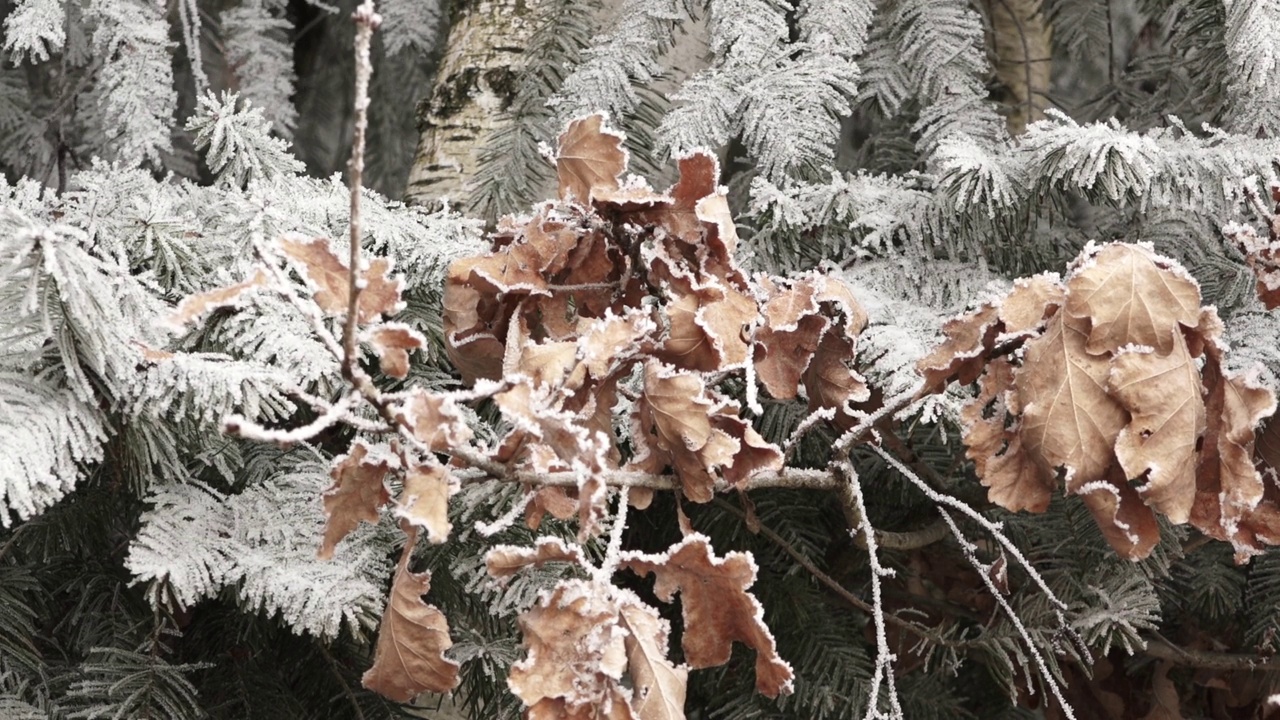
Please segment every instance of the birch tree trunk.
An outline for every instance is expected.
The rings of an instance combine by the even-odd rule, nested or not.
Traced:
[[[418,108],[419,139],[408,179],[405,200],[409,204],[432,205],[444,197],[456,202],[466,198],[466,182],[475,174],[479,153],[514,96],[517,76],[523,63],[523,50],[539,22],[539,12],[548,4],[543,0],[464,0],[458,3],[432,94]]]

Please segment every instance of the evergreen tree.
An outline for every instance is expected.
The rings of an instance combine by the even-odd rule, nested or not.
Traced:
[[[379,22],[354,0],[8,0],[0,71],[0,718],[378,718],[449,704],[470,717],[1266,717],[1280,698],[1280,4],[1216,0],[627,0],[617,3],[515,2],[508,42],[483,32],[501,67],[459,62],[465,25],[506,3],[386,1],[369,57],[355,51]],[[440,168],[450,100],[478,130],[441,207],[413,163]],[[692,43],[706,61],[690,64],[679,49]]]

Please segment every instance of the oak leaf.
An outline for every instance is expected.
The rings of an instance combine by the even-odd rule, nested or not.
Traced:
[[[322,494],[326,521],[322,543],[318,555],[321,559],[330,559],[338,542],[356,528],[361,520],[376,525],[380,516],[378,511],[390,501],[390,493],[384,480],[392,468],[387,455],[371,454],[369,445],[357,440],[346,455],[336,457],[330,474],[335,483]]]
[[[778,656],[774,639],[763,621],[763,610],[757,599],[746,591],[756,579],[756,565],[750,555],[732,551],[722,558],[715,556],[706,537],[695,532],[660,555],[625,553],[621,565],[641,575],[653,573],[656,579],[654,590],[659,599],[669,603],[680,592],[684,623],[683,646],[686,659],[691,668],[698,669],[721,665],[729,660],[733,641],[743,642],[756,651],[756,689],[769,698],[792,692],[793,672],[789,664]]]
[[[426,530],[429,542],[436,544],[444,542],[452,529],[448,517],[448,500],[458,489],[458,484],[445,467],[434,464],[415,464],[406,471],[402,492],[398,499],[394,514],[405,522]]]
[[[1008,427],[1006,422],[1008,397],[1013,391],[1014,368],[1005,357],[992,360],[979,382],[979,394],[962,408],[961,417],[965,428],[963,440],[967,448],[966,457],[974,461],[976,473],[984,486],[989,487],[988,498],[994,503],[1014,512],[1025,510],[1038,513],[1047,510],[1052,499],[1053,477],[1043,472],[1022,446],[1020,419]],[[992,417],[987,417],[984,413],[988,405],[993,407]]]
[[[349,273],[346,264],[331,250],[328,239],[320,237],[309,238],[295,234],[285,234],[278,239],[281,248],[313,290],[313,296],[318,306],[328,314],[345,315],[349,305]],[[357,303],[357,317],[360,323],[374,322],[382,315],[393,315],[403,308],[400,297],[402,282],[399,278],[391,279],[387,276],[392,266],[388,259],[379,257],[372,260],[367,269],[360,272],[360,279],[364,284]]]
[[[652,608],[636,603],[622,604],[619,611],[622,626],[629,632],[624,642],[628,659],[628,673],[631,679],[633,712],[637,720],[685,720],[684,706],[686,698],[688,667],[671,663],[666,656],[668,644],[669,626]]]
[[[389,600],[382,618],[372,666],[362,677],[363,686],[396,702],[406,703],[423,692],[445,693],[455,688],[459,681],[459,665],[443,655],[452,646],[447,621],[439,609],[422,601],[421,597],[429,592],[430,572],[414,573],[407,569],[417,532],[406,529],[408,539],[398,565]]]
[[[1116,457],[1131,482],[1145,477],[1145,483],[1137,488],[1144,502],[1166,516],[1175,524],[1187,523],[1195,496],[1198,441],[1206,426],[1205,406],[1201,398],[1201,378],[1181,333],[1177,333],[1171,353],[1165,355],[1138,349],[1121,352],[1114,357],[1108,383],[1110,393],[1130,415],[1129,423],[1122,429],[1115,442]]]
[[[409,352],[425,347],[425,338],[413,328],[401,323],[383,323],[365,332],[364,339],[372,346],[379,358],[381,370],[388,376],[400,379],[407,377],[409,368]]]
[[[603,708],[620,702],[627,707],[624,715],[609,714],[605,717],[632,717],[620,684],[627,665],[626,630],[620,626],[616,604],[607,590],[584,581],[563,581],[517,619],[528,656],[510,667],[508,686],[530,709],[528,716],[561,717],[548,712],[556,708],[573,718],[585,708]],[[542,710],[534,710],[547,701]]]
[[[624,136],[606,125],[606,119],[603,113],[596,113],[570,122],[564,133],[559,136],[556,163],[559,182],[559,195],[562,200],[573,200],[585,204],[591,200],[593,191],[599,190],[612,191],[619,189],[618,178],[625,170],[628,160],[628,152],[623,148]]]
[[[419,388],[408,391],[408,397],[396,407],[397,418],[413,431],[414,437],[434,452],[446,452],[452,447],[466,445],[474,435],[467,423],[464,414],[453,398],[428,392]]]
[[[695,502],[708,502],[713,496],[716,468],[729,464],[740,445],[723,430],[712,426],[711,417],[717,410],[717,404],[707,395],[705,385],[700,376],[681,371],[656,361],[649,361],[645,367],[644,392],[635,410],[639,423],[636,440],[641,447],[637,449],[638,456],[634,462],[641,469],[656,473],[667,463],[675,469],[685,495]]]
[[[1066,313],[1073,318],[1088,321],[1086,351],[1091,354],[1113,353],[1128,345],[1152,346],[1159,355],[1166,355],[1172,351],[1179,325],[1192,329],[1198,324],[1201,300],[1198,285],[1180,266],[1140,245],[1113,243],[1100,247],[1092,245],[1086,247],[1077,263],[1076,271],[1067,283]]]
[[[1023,410],[1021,436],[1025,450],[1040,464],[1042,471],[1052,476],[1061,470],[1066,476],[1069,488],[1102,479],[1114,458],[1113,447],[1117,436],[1128,420],[1124,408],[1106,392],[1111,363],[1106,356],[1093,355],[1086,351],[1088,324],[1070,318],[1064,313],[1057,313],[1050,321],[1045,334],[1028,342],[1023,363],[1014,379]]]

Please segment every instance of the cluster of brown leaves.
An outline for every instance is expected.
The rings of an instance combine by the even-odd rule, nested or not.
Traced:
[[[436,544],[449,536],[448,501],[458,484],[451,472],[462,456],[505,474],[574,471],[582,480],[577,488],[531,487],[526,522],[536,529],[546,512],[563,519],[577,515],[582,536],[597,533],[607,508],[606,475],[617,471],[672,472],[684,498],[709,502],[718,483],[741,488],[756,473],[782,470],[783,452],[758,434],[717,384],[729,373],[755,377],[779,400],[805,393],[812,409],[824,408],[841,424],[869,391],[851,363],[867,316],[843,283],[815,273],[791,279],[749,278],[733,259],[738,240],[714,156],[700,153],[679,160],[680,181],[661,194],[636,177],[623,180],[627,158],[621,139],[597,114],[568,124],[556,157],[560,198],[498,224],[491,253],[456,261],[448,272],[444,300],[446,351],[473,391],[435,394],[413,388],[395,395],[364,395],[400,433],[396,442],[357,442],[332,465],[333,485],[322,496],[326,522],[319,554],[327,559],[361,522],[376,523],[388,506],[407,536],[365,686],[403,702],[424,691],[447,692],[458,682],[458,666],[443,656],[451,643],[441,611],[423,602],[430,576],[409,571],[409,559],[420,532]],[[718,559],[702,536],[692,535],[662,556],[635,555],[613,563],[657,578],[656,594],[666,602],[682,595],[684,666],[667,659],[667,623],[638,597],[597,580],[560,583],[520,620],[530,655],[511,671],[511,688],[529,705],[528,717],[681,718],[687,670],[727,663],[734,640],[757,652],[757,687],[769,697],[791,691],[791,668],[779,658],[758,602],[746,591],[756,576],[751,557],[737,552]],[[281,270],[265,261],[246,282],[189,298],[178,309],[175,321],[184,325],[215,309],[235,307],[255,292],[282,292],[322,327],[349,312],[351,279],[347,266],[324,239],[287,235],[261,254],[286,260],[310,295],[305,299]],[[389,275],[390,264],[380,257],[356,273],[361,289],[354,306],[360,342],[374,352],[385,375],[405,378],[411,351],[424,346],[423,337],[405,325],[384,321],[401,308],[401,284]],[[563,560],[588,566],[578,549],[542,540],[534,549],[501,548],[488,558],[494,578],[507,577],[527,565]],[[475,447],[459,401],[489,396],[512,428],[494,447]],[[631,489],[630,504],[645,507],[652,492]]]
[[[756,566],[749,555],[735,552],[717,559],[705,535],[691,534],[662,554],[624,553],[620,565],[641,575],[654,574],[658,599],[671,603],[678,592],[683,610],[682,648],[686,665],[668,660],[668,622],[632,592],[598,581],[572,580],[560,582],[519,619],[528,656],[512,667],[508,682],[512,691],[526,703],[528,719],[683,720],[688,670],[722,665],[729,660],[733,641],[743,642],[756,650],[756,688],[770,698],[792,691],[792,668],[778,656],[758,601],[746,591],[755,580]],[[555,539],[542,537],[534,548],[498,547],[489,552],[485,561],[494,578],[508,578],[523,567],[551,562],[582,562],[581,552]]]
[[[1254,466],[1255,426],[1276,409],[1272,392],[1224,371],[1223,327],[1214,307],[1202,307],[1198,285],[1180,266],[1143,245],[1113,244],[1087,247],[1063,281],[1051,274],[1020,280],[1008,294],[943,327],[948,340],[919,363],[928,390],[938,391],[950,381],[979,382],[979,393],[963,410],[967,451],[993,502],[1011,510],[1045,511],[1059,481],[1068,495],[1079,495],[1118,554],[1134,559],[1147,556],[1159,540],[1157,513],[1178,524],[1189,522],[1208,536],[1232,542],[1242,559],[1280,541],[1280,488],[1264,480]]]
[[[509,386],[493,398],[516,429],[504,440],[496,459],[516,469],[537,472],[579,470],[590,476],[617,469],[658,473],[669,467],[679,479],[683,495],[696,502],[710,501],[717,479],[739,487],[757,472],[781,470],[783,454],[740,416],[738,403],[717,391],[713,383],[725,373],[753,371],[774,398],[793,399],[803,386],[811,405],[843,411],[869,393],[851,364],[857,336],[867,321],[863,310],[840,281],[814,274],[791,280],[749,279],[733,259],[738,239],[713,156],[699,152],[679,160],[679,182],[659,194],[638,178],[622,179],[627,159],[621,137],[605,128],[600,114],[571,123],[561,138],[558,160],[560,200],[541,204],[531,215],[505,218],[496,230],[493,252],[457,261],[449,271],[443,304],[447,352],[468,381],[503,379]],[[542,488],[528,511],[533,527],[547,511],[561,518],[577,512],[585,532],[591,532],[602,511],[600,485],[589,481],[579,491]],[[621,396],[631,403],[624,423],[632,429],[626,454],[613,429]],[[632,502],[643,507],[650,495],[636,490]]]

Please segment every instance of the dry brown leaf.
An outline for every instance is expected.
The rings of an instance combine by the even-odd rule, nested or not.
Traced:
[[[747,294],[714,280],[704,285],[694,286],[682,279],[673,279],[670,285],[674,298],[665,307],[670,325],[666,340],[655,356],[680,368],[705,372],[716,371],[745,363],[748,356],[747,328],[754,323],[758,313],[755,301]]]
[[[458,490],[457,482],[445,467],[438,465],[419,465],[413,466],[406,472],[403,489],[394,512],[396,516],[416,527],[427,530],[429,543],[437,544],[444,542],[452,529],[448,517],[448,499]]]
[[[1195,496],[1198,441],[1206,426],[1204,403],[1201,398],[1200,375],[1180,333],[1174,337],[1173,350],[1167,355],[1138,351],[1123,352],[1114,358],[1108,383],[1111,394],[1130,415],[1130,421],[1121,431],[1115,443],[1116,457],[1131,482],[1146,479],[1137,490],[1145,502],[1177,524],[1187,523]]]
[[[1107,393],[1106,385],[1111,366],[1107,357],[1089,354],[1086,349],[1087,326],[1058,312],[1050,321],[1045,334],[1028,342],[1023,363],[1014,379],[1023,410],[1021,436],[1024,448],[1051,477],[1064,471],[1069,488],[1102,479],[1113,461],[1115,439],[1128,420],[1124,409]]]
[[[780,448],[764,439],[748,422],[734,415],[716,414],[712,416],[712,426],[738,442],[738,448],[732,458],[731,462],[722,468],[724,478],[730,486],[744,487],[751,477],[761,472],[778,472],[782,470],[784,457]]]
[[[986,303],[975,311],[946,321],[942,328],[945,340],[917,363],[917,368],[926,381],[922,393],[940,393],[953,379],[964,385],[974,382],[983,371],[1000,330],[999,309],[995,303]]]
[[[1116,462],[1108,468],[1108,474],[1105,479],[1078,485],[1068,485],[1067,493],[1079,495],[1093,516],[1103,535],[1118,555],[1131,560],[1138,560],[1147,557],[1159,542],[1160,534],[1155,513],[1144,503],[1137,491],[1128,483],[1123,470]]]
[[[387,456],[371,456],[369,446],[357,440],[346,455],[336,457],[330,474],[335,483],[322,494],[326,521],[323,539],[318,555],[321,559],[331,559],[337,544],[359,525],[361,520],[375,525],[379,519],[379,509],[390,501],[390,493],[384,480],[392,467]]]
[[[361,677],[363,686],[396,702],[406,703],[423,692],[445,693],[455,688],[459,681],[459,665],[443,655],[452,645],[446,618],[436,607],[423,602],[421,598],[429,591],[430,572],[414,573],[407,569],[417,532],[406,530],[409,536],[398,566],[390,597],[382,618],[372,667]]]
[[[615,191],[619,188],[618,178],[627,168],[628,152],[623,148],[624,136],[608,127],[603,113],[597,113],[572,121],[559,137],[559,146],[556,162],[559,181],[559,195],[562,200],[573,200],[585,204],[591,200],[593,191],[598,190]]]
[[[533,530],[537,530],[540,526],[541,521],[547,513],[560,520],[566,520],[575,516],[578,512],[579,502],[576,496],[576,489],[572,490],[557,486],[545,486],[536,490],[526,509],[526,526]]]
[[[964,442],[968,449],[965,455],[975,463],[975,471],[984,486],[989,488],[988,494],[990,501],[1012,511],[1044,512],[1050,504],[1054,484],[1052,476],[1045,473],[1023,449],[1019,425],[1006,427],[1006,395],[1013,391],[1013,367],[1006,358],[997,358],[991,362],[979,382],[979,394],[965,405],[961,413],[965,427]],[[983,414],[988,405],[994,405],[994,412],[990,418]]]
[[[382,372],[391,377],[403,379],[407,376],[409,368],[409,352],[425,347],[425,338],[414,329],[401,323],[383,323],[366,332],[365,339],[373,348],[378,355]]]
[[[313,296],[318,306],[328,314],[345,315],[349,304],[349,277],[347,265],[331,250],[327,239],[320,237],[307,238],[296,234],[287,234],[280,237],[279,244],[299,272],[313,289]],[[391,268],[389,259],[379,257],[372,260],[368,268],[359,274],[365,285],[360,292],[357,308],[357,317],[360,323],[374,322],[382,315],[392,315],[402,309],[400,294],[402,283],[399,278],[390,279],[387,275]]]
[[[707,537],[694,533],[673,546],[664,555],[627,554],[621,565],[641,575],[653,573],[656,579],[654,593],[668,603],[680,592],[684,623],[683,648],[690,668],[698,669],[721,665],[728,661],[733,641],[743,642],[756,650],[756,689],[771,698],[792,692],[793,673],[790,665],[778,656],[774,639],[763,621],[763,610],[757,599],[746,591],[754,583],[757,567],[749,554],[732,552],[720,559],[714,556]]]
[[[651,607],[631,602],[620,607],[621,624],[628,632],[625,644],[632,687],[632,709],[637,720],[685,720],[684,706],[686,698],[688,668],[672,664],[667,658],[669,626]]]
[[[396,407],[397,416],[407,427],[411,428],[415,437],[434,452],[446,452],[449,448],[464,445],[472,439],[473,433],[467,424],[464,413],[454,400],[448,396],[433,394],[417,387],[409,391],[408,398]]]
[[[583,566],[588,564],[580,546],[569,546],[560,538],[543,536],[538,538],[532,548],[501,545],[491,548],[485,555],[486,569],[490,576],[499,580],[510,578],[520,570],[531,565],[539,568],[549,562],[565,562]]]
[[[1175,666],[1171,660],[1164,660],[1158,663],[1152,677],[1152,687],[1151,691],[1152,707],[1146,716],[1141,720],[1185,720],[1181,711],[1181,702],[1177,686],[1167,675]]]
[[[603,708],[621,699],[623,705],[628,705],[619,685],[628,662],[625,644],[626,631],[619,624],[617,608],[608,591],[584,581],[574,580],[560,582],[532,608],[521,615],[518,620],[528,657],[511,666],[507,681],[511,691],[531,709],[551,700],[553,705],[537,712],[559,709],[567,714],[544,717],[576,717],[585,708]],[[625,714],[606,717],[631,717],[629,706]]]
[[[850,367],[854,357],[854,345],[852,340],[844,334],[829,332],[824,335],[814,356],[803,376],[803,382],[809,398],[809,408],[814,411],[821,406],[841,410],[847,408],[849,403],[863,402],[871,396],[863,377]]]
[[[1067,282],[1066,311],[1072,318],[1089,321],[1086,351],[1091,354],[1113,353],[1128,345],[1152,346],[1160,356],[1172,352],[1179,324],[1187,328],[1196,328],[1200,314],[1200,294],[1198,286],[1180,267],[1141,245],[1114,243],[1100,247],[1090,246],[1083,252],[1075,273]]]
[[[181,327],[198,319],[208,312],[225,307],[237,307],[247,294],[259,288],[266,288],[269,284],[269,276],[264,269],[258,267],[251,278],[245,281],[225,288],[221,288],[190,296],[182,300],[168,320],[169,325]]]
[[[635,462],[644,470],[657,473],[667,463],[674,467],[685,495],[695,502],[708,502],[714,494],[714,469],[729,464],[740,445],[723,431],[712,426],[711,417],[717,407],[706,394],[706,388],[700,376],[680,371],[655,361],[646,363],[644,392],[635,409],[640,425],[636,437],[637,443],[643,445]],[[652,447],[646,446],[652,436]]]

